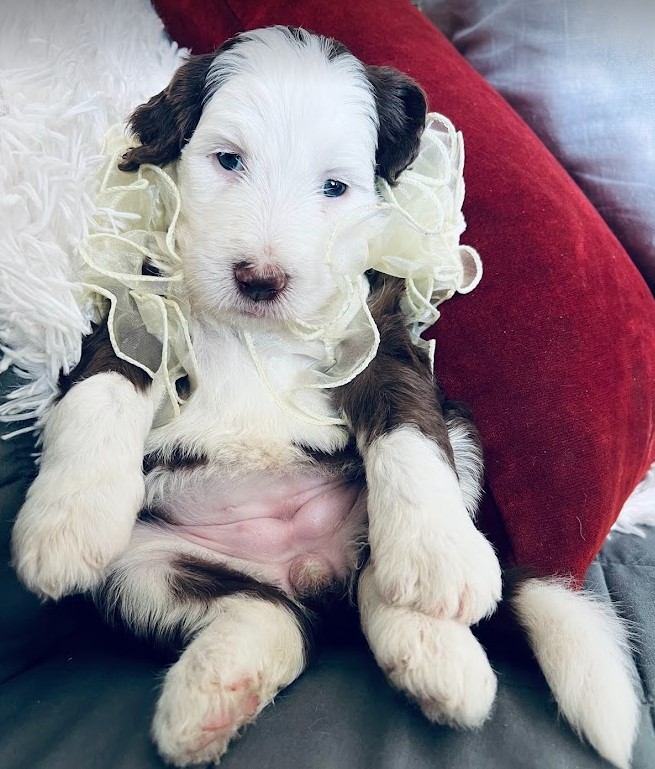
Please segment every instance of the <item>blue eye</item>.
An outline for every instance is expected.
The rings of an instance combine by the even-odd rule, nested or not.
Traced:
[[[234,153],[222,152],[218,152],[216,156],[221,166],[228,171],[240,171],[244,168],[242,160],[240,155]]]
[[[348,188],[346,184],[337,180],[329,179],[325,181],[323,188],[323,194],[327,197],[338,197],[344,194]]]

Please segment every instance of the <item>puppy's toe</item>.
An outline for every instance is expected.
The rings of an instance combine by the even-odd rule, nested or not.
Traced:
[[[130,530],[116,548],[111,547],[112,542],[97,541],[97,533],[88,521],[88,517],[76,511],[60,511],[62,505],[56,503],[39,511],[40,515],[29,516],[30,511],[24,508],[16,522],[13,533],[12,561],[18,575],[27,588],[44,598],[58,599],[70,593],[86,591],[93,588],[102,580],[105,568],[119,549],[127,543]]]

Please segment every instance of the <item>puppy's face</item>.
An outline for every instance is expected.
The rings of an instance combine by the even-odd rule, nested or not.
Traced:
[[[329,299],[334,287],[324,260],[328,241],[339,219],[348,211],[375,200],[375,153],[377,142],[377,117],[372,90],[360,63],[350,55],[332,57],[323,39],[309,36],[301,43],[279,30],[266,30],[244,39],[216,59],[207,78],[215,89],[205,106],[197,126],[179,161],[179,181],[184,208],[179,237],[185,261],[185,274],[194,305],[222,316],[274,319],[298,317],[308,321]]]
[[[425,100],[418,86],[395,70],[367,68],[337,42],[302,31],[279,27],[247,33],[234,39],[212,56],[196,57],[180,68],[168,88],[136,111],[131,124],[143,145],[127,153],[121,167],[134,168],[145,162],[165,163],[176,159],[182,207],[177,240],[183,259],[186,286],[194,311],[245,328],[290,319],[313,320],[331,299],[336,289],[324,257],[336,225],[349,211],[376,201],[376,172],[391,180],[415,157],[425,114]]]

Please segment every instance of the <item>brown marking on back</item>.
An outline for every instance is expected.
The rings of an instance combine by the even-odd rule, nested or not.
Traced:
[[[139,393],[147,391],[151,384],[151,378],[147,373],[138,367],[118,357],[115,353],[111,343],[106,319],[96,326],[91,334],[85,337],[82,343],[82,352],[80,360],[74,368],[67,374],[60,374],[58,385],[62,397],[76,384],[97,374],[111,372],[118,373],[132,383]]]
[[[360,448],[368,446],[377,438],[404,424],[413,424],[424,434],[434,440],[454,467],[453,455],[442,410],[443,398],[438,384],[433,376],[427,354],[412,343],[400,305],[404,284],[402,279],[375,273],[371,275],[372,291],[369,300],[369,306],[380,333],[380,343],[377,354],[369,366],[352,381],[334,392],[338,406],[342,409],[350,423]]]

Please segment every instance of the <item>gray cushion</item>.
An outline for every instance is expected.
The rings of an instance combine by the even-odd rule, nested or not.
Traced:
[[[655,293],[655,3],[648,0],[451,0],[422,0],[420,7],[441,28],[470,63],[509,101],[571,174],[618,237]]]

